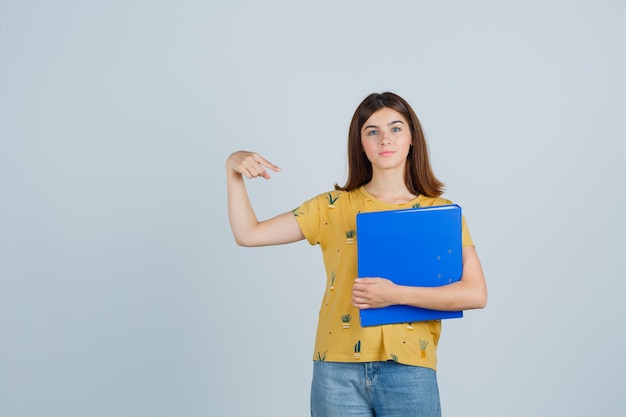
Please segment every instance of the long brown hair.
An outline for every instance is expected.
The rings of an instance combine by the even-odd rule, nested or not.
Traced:
[[[405,183],[410,192],[416,195],[421,194],[428,197],[439,197],[443,192],[444,184],[435,177],[430,164],[427,145],[419,120],[410,105],[401,97],[390,92],[372,93],[363,100],[355,111],[350,124],[348,136],[348,176],[346,184],[342,187],[335,183],[336,190],[351,191],[369,182],[372,177],[372,166],[365,153],[361,141],[361,128],[373,113],[383,108],[390,108],[400,113],[408,122],[412,138],[412,145],[407,156],[405,167]]]

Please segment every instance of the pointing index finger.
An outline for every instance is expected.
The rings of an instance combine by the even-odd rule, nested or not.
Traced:
[[[275,165],[261,156],[257,154],[257,162],[258,162],[265,167],[270,169],[275,172],[280,172],[281,168]]]
[[[275,172],[280,172],[281,170],[280,168],[264,158],[258,154],[254,154],[254,159],[258,164]],[[261,176],[266,179],[270,179],[271,177],[268,172],[264,169],[260,172],[260,176]]]

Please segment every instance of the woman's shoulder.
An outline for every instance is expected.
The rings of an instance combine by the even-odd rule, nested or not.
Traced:
[[[341,208],[347,209],[353,206],[363,199],[363,198],[358,189],[349,191],[333,189],[318,194],[309,199],[305,204],[313,204],[318,206],[319,208],[326,207],[330,209]]]
[[[333,189],[328,191],[323,192],[312,198],[316,200],[321,204],[327,205],[330,207],[346,202],[350,197],[351,192],[342,190]]]

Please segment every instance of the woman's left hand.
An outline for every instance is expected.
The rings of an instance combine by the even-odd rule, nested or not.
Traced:
[[[398,286],[388,279],[382,278],[357,278],[352,289],[352,304],[359,309],[380,308],[389,306],[398,303],[394,302]]]

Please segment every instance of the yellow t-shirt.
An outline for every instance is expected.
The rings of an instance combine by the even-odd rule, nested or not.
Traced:
[[[436,350],[441,330],[441,320],[366,327],[360,326],[358,309],[351,304],[351,291],[357,274],[356,213],[427,206],[452,204],[448,199],[420,196],[404,204],[389,204],[378,200],[361,187],[350,192],[333,191],[319,195],[309,200],[293,211],[301,230],[311,245],[319,245],[322,251],[327,278],[327,283],[320,310],[313,360],[335,362],[361,362],[393,360],[403,364],[426,367],[436,369]],[[473,246],[469,231],[463,218],[462,246]]]

